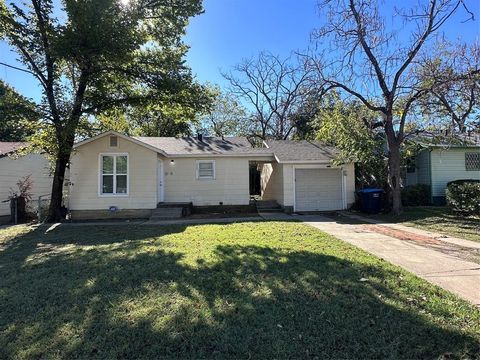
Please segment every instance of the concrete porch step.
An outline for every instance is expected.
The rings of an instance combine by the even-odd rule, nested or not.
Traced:
[[[283,210],[281,206],[274,200],[261,200],[255,202],[256,206],[258,212],[272,213],[277,212],[283,212]]]
[[[276,208],[257,208],[257,211],[263,213],[281,213],[285,211],[280,207]]]
[[[268,206],[272,207],[279,206],[279,205],[276,200],[256,200],[255,203],[258,206],[256,207],[263,206]]]
[[[174,219],[178,219],[183,217],[183,208],[181,207],[162,207],[164,208],[159,208],[152,210],[150,220],[159,220]]]
[[[193,206],[191,202],[161,202],[157,204],[157,208],[176,208],[180,207],[182,208],[189,207]]]

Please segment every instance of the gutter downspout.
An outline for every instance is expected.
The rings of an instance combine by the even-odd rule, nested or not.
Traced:
[[[430,147],[428,150],[428,163],[429,177],[430,195],[430,202],[433,206],[433,190],[432,173],[432,169],[431,154],[432,150]]]

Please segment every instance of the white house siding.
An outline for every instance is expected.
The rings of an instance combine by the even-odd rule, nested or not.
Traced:
[[[200,157],[196,158],[175,158],[173,164],[170,159],[164,159],[164,186],[165,202],[191,202],[196,206],[219,205],[221,202],[224,205],[248,205],[250,200],[249,185],[249,159],[241,157]],[[196,179],[196,160],[215,160],[215,179],[211,180],[200,180]]]
[[[26,176],[31,175],[32,185],[32,202],[28,205],[32,210],[36,209],[36,199],[41,195],[50,194],[51,190],[52,180],[50,173],[49,164],[46,158],[40,154],[30,154],[16,158],[6,156],[0,158],[0,216],[5,216],[10,214],[10,210],[9,203],[1,202],[9,198],[10,193],[10,189],[18,190],[16,183]]]
[[[480,148],[459,148],[439,149],[435,148],[431,152],[432,189],[432,197],[444,197],[447,184],[450,181],[461,179],[480,179],[480,171],[466,171],[465,166],[465,152],[480,152]]]
[[[152,209],[156,207],[157,201],[157,153],[131,141],[118,137],[118,147],[109,147],[109,136],[105,136],[77,148],[71,158],[69,209],[74,210],[107,210],[112,206],[116,206],[119,210],[126,209]],[[99,196],[99,153],[128,153],[128,172],[129,194],[125,196],[119,195]]]
[[[413,172],[407,172],[406,175],[406,180],[405,185],[408,186],[418,184],[418,172],[417,170]]]
[[[294,167],[308,167],[312,168],[317,167],[327,168],[325,165],[313,164],[268,164],[262,168],[262,199],[275,199],[281,205],[285,207],[293,207],[294,203],[294,178],[293,173]],[[352,205],[355,201],[355,180],[354,163],[342,166],[346,173],[346,194],[347,206]],[[269,173],[269,171],[273,167],[274,171]]]
[[[291,164],[283,164],[283,192],[284,202],[283,206],[293,207],[294,199],[294,186],[293,165]]]
[[[420,151],[416,158],[416,166],[417,182],[415,183],[430,185],[431,178],[430,177],[430,151],[427,149],[423,149],[425,150]]]
[[[280,205],[284,206],[283,180],[283,165],[275,163],[267,163],[262,166],[261,177],[261,193],[262,199],[267,200],[276,200]]]
[[[349,207],[354,204],[355,200],[355,168],[353,163],[345,165],[344,164],[343,168],[346,172],[345,186],[347,207]]]

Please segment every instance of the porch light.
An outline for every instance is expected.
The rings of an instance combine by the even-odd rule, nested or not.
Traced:
[[[171,159],[170,162],[172,166],[176,164],[175,163],[174,159]]]

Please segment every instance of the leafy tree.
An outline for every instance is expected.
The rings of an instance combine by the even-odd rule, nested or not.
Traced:
[[[39,116],[35,108],[35,104],[18,93],[11,87],[1,80],[0,81],[0,141],[27,141],[29,136],[32,135],[34,126],[38,120]]]
[[[42,147],[47,147],[55,160],[55,165],[50,206],[47,221],[55,221],[60,217],[64,176],[78,129],[82,121],[116,108],[146,107],[153,104],[173,107],[191,104],[191,98],[205,89],[195,83],[190,70],[185,64],[183,58],[188,48],[181,41],[189,18],[202,12],[201,0],[133,0],[129,2],[114,0],[63,0],[60,5],[52,0],[36,0],[8,5],[0,0],[0,35],[18,53],[18,59],[40,84],[43,92],[43,98],[36,108],[47,122],[36,137]]]
[[[337,93],[330,93],[322,99],[316,116],[311,123],[314,130],[316,139],[336,147],[340,150],[339,156],[334,161],[338,163],[356,162],[356,177],[357,185],[361,187],[368,186],[377,186],[384,187],[387,181],[386,176],[385,139],[383,133],[375,129],[376,115],[357,101],[344,102]]]
[[[126,109],[114,109],[97,116],[90,129],[88,136],[94,135],[97,133],[109,130],[114,130],[125,134],[137,136],[190,136],[192,133],[192,126],[196,126],[198,122],[198,113],[204,113],[212,101],[211,96],[208,91],[203,91],[196,94],[192,94],[192,100],[198,101],[193,106],[183,103],[176,106],[176,104],[154,104],[143,107],[133,107]]]
[[[293,136],[294,139],[305,140],[312,140],[317,137],[318,125],[316,118],[319,113],[320,108],[324,106],[324,102],[328,102],[328,98],[324,100],[323,95],[321,90],[317,92],[313,90],[310,95],[291,117],[291,121],[295,124],[296,130]]]
[[[203,133],[220,137],[227,136],[245,136],[249,135],[249,127],[248,120],[246,117],[246,110],[233,94],[227,92],[223,93],[219,87],[213,87],[211,90],[215,98],[211,107],[207,112],[200,117],[199,122],[199,131]]]
[[[402,211],[401,194],[401,147],[405,139],[405,125],[413,107],[421,97],[428,93],[429,89],[420,86],[422,82],[415,73],[417,61],[422,53],[427,54],[433,45],[432,41],[449,19],[461,9],[469,10],[463,0],[426,0],[413,5],[400,8],[394,7],[395,16],[389,17],[384,15],[386,7],[381,10],[382,4],[374,0],[319,0],[320,13],[329,15],[327,23],[315,32],[314,37],[321,49],[310,59],[311,65],[318,70],[325,90],[337,89],[358,99],[370,110],[381,116],[388,147],[388,178],[393,200],[392,210],[395,215]],[[402,31],[402,36],[398,36],[398,31]]]

